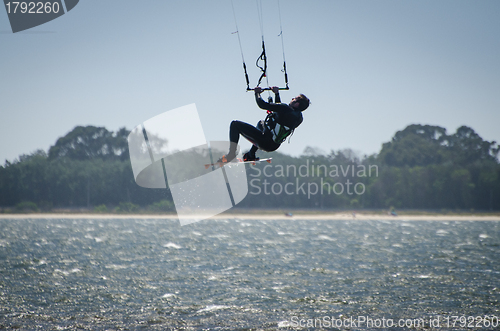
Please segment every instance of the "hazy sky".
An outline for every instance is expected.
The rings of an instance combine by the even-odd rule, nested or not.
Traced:
[[[45,150],[78,125],[103,126],[112,131],[124,126],[129,129],[162,112],[192,103],[196,103],[207,140],[227,140],[230,121],[234,119],[255,123],[266,115],[255,105],[253,94],[246,91],[234,19],[230,0],[135,1],[129,0],[82,0],[72,11],[53,21],[26,31],[12,34],[6,10],[0,9],[0,164],[41,148]],[[287,102],[298,93],[305,93],[313,103],[304,114],[304,122],[280,151],[299,156],[307,145],[326,151],[351,148],[363,154],[376,153],[396,132],[413,123],[443,126],[452,134],[461,125],[470,126],[486,140],[500,141],[500,0],[385,1],[281,0],[280,4],[290,91],[281,92],[282,99]],[[253,63],[262,51],[256,0],[234,1],[240,37],[252,85],[256,84],[259,73]],[[266,0],[263,8],[264,30],[269,62],[268,74],[271,85],[283,85],[281,45],[277,1]],[[243,150],[251,145],[241,139]]]

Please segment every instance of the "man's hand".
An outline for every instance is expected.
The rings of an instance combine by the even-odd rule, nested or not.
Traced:
[[[261,94],[263,91],[261,87],[258,86],[254,88],[255,95],[256,94]]]
[[[272,92],[275,94],[279,94],[279,87],[275,86],[274,86],[272,87],[271,88]]]

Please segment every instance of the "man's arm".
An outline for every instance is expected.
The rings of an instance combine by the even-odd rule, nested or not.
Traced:
[[[254,88],[256,104],[260,107],[259,108],[266,110],[271,110],[270,108],[271,104],[267,102],[266,102],[262,99],[261,94],[264,91],[259,87],[255,87],[257,88]]]
[[[273,111],[277,111],[279,108],[279,104],[281,101],[279,97],[279,94],[276,94],[276,103],[269,103],[263,100],[260,94],[264,91],[259,87],[254,88],[256,102],[259,107],[260,108],[266,110]]]
[[[271,88],[273,92],[275,95],[275,103],[281,103],[281,101],[279,93],[279,87],[275,86]]]

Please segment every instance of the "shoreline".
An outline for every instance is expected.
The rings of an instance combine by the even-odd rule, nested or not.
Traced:
[[[225,213],[207,218],[211,220],[227,219],[244,220],[319,220],[330,221],[337,220],[354,221],[359,220],[363,221],[368,220],[391,221],[500,221],[500,215],[457,215],[435,214],[424,214],[420,215],[414,214],[404,214],[395,216],[387,214],[375,213],[363,213],[335,212],[329,213],[325,212],[303,213],[298,212],[290,216],[284,213],[268,212],[268,213],[260,211],[252,213]],[[0,219],[100,219],[154,219],[177,220],[177,214],[119,214],[75,213],[17,213],[13,214],[0,214]]]

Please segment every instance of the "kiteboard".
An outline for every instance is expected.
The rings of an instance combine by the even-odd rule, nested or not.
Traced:
[[[243,159],[237,157],[236,161],[228,162],[218,162],[209,164],[205,164],[205,169],[207,169],[210,167],[221,167],[227,165],[229,166],[237,164],[250,164],[255,165],[259,162],[264,162],[271,163],[272,158],[268,158],[250,161],[243,161]]]

